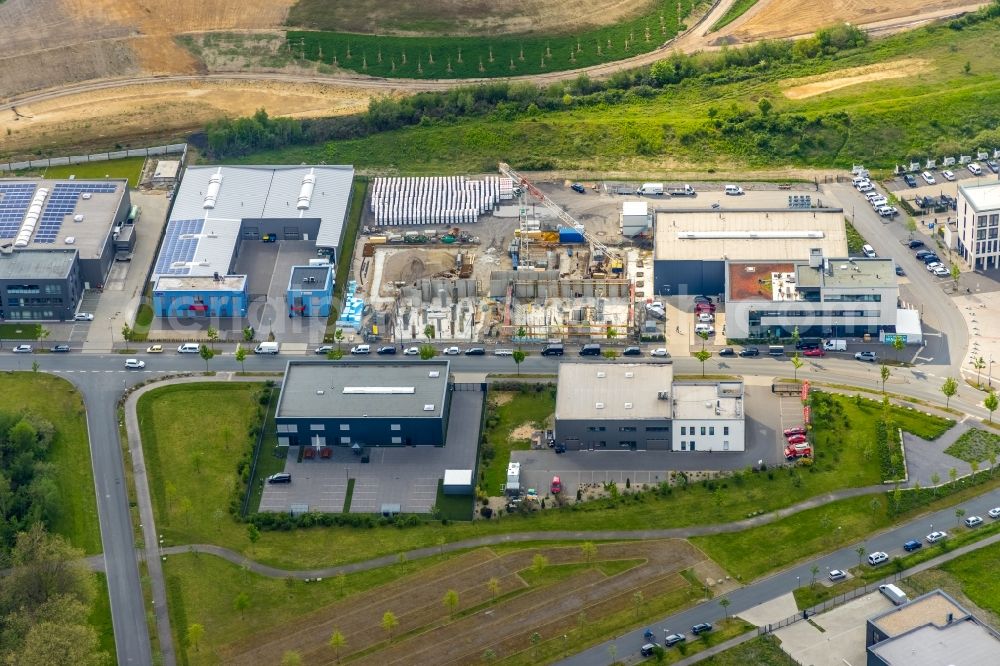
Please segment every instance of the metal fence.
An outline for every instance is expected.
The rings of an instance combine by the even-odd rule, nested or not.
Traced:
[[[147,157],[180,154],[182,162],[186,161],[187,143],[130,149],[85,155],[44,158],[19,162],[0,163],[0,172],[6,172],[94,162],[99,162],[134,157]]]

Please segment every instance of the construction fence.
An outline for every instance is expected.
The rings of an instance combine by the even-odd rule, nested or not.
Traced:
[[[8,172],[94,162],[100,162],[135,157],[151,157],[169,155],[180,155],[180,162],[186,162],[187,143],[139,148],[84,155],[43,158],[19,162],[0,163],[0,172]]]

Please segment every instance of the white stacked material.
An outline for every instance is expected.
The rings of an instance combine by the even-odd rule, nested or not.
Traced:
[[[475,180],[458,177],[376,178],[373,184],[369,210],[375,215],[375,223],[380,226],[401,225],[465,224],[477,222],[480,215],[492,210],[498,203],[504,191],[504,180],[511,199],[513,186],[510,178],[487,177],[482,180]]]

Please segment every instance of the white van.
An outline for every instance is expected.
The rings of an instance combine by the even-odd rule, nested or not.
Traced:
[[[196,343],[184,343],[177,348],[177,353],[199,353],[200,349],[200,345]]]
[[[833,339],[825,341],[823,347],[824,351],[847,351],[847,341],[843,339]]]
[[[732,184],[727,184],[725,187],[725,195],[740,195],[745,194],[740,186]]]
[[[879,589],[894,605],[899,606],[908,602],[908,597],[901,589],[893,584],[887,584],[885,585],[880,585]]]
[[[638,195],[654,196],[663,195],[664,191],[663,183],[644,183],[637,191]]]
[[[877,258],[877,254],[872,246],[868,244],[864,244],[862,250],[863,254],[868,258]]]
[[[974,175],[979,176],[982,174],[982,169],[978,163],[972,162],[967,165],[968,170]]]
[[[714,326],[709,323],[699,323],[695,326],[694,330],[696,334],[703,334],[713,335],[715,332]]]
[[[277,342],[261,342],[254,350],[254,354],[279,354],[279,346]]]

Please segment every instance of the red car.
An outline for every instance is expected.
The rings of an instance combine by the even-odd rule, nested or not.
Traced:
[[[807,441],[806,435],[802,434],[792,435],[787,437],[788,444],[799,444]]]
[[[561,481],[558,476],[554,476],[551,483],[550,490],[551,494],[555,495],[561,493]]]
[[[794,435],[805,435],[807,430],[803,427],[799,426],[784,430],[783,434],[786,437],[790,437]]]
[[[714,304],[702,303],[696,303],[694,311],[697,314],[706,313],[710,314],[714,314],[717,308]]]
[[[815,348],[813,349],[808,349],[803,352],[803,356],[810,357],[825,357],[825,351],[820,348]]]

